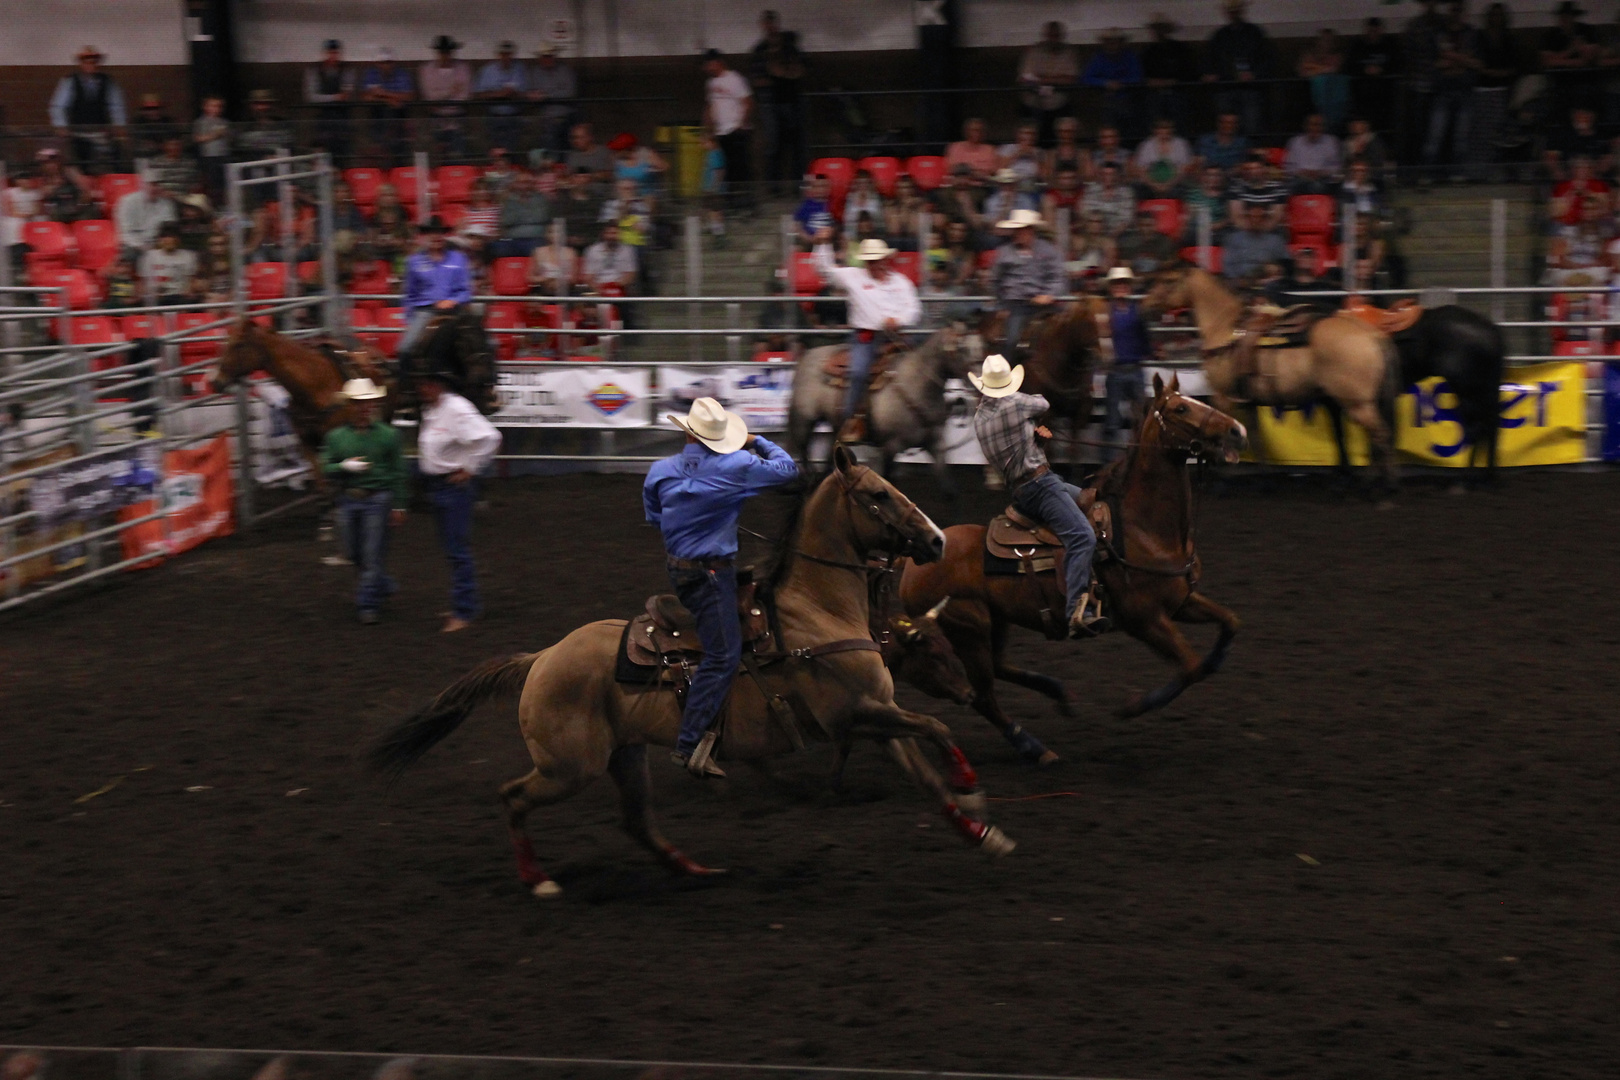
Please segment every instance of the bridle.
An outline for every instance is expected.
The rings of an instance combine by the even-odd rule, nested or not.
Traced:
[[[878,521],[885,531],[884,542],[868,550],[876,550],[888,556],[885,564],[890,564],[905,551],[910,542],[897,523],[887,516],[875,498],[863,497],[857,486],[871,471],[869,467],[859,466],[847,474],[844,470],[834,470],[844,496],[854,506],[863,506]],[[778,538],[769,537],[754,530],[739,526],[740,531],[750,536],[776,545],[793,556],[816,564],[868,575],[875,570],[868,562],[850,562],[826,558],[789,545],[786,537]],[[916,504],[907,500],[906,511],[916,510]]]
[[[1184,440],[1177,443],[1164,442],[1159,445],[1171,452],[1185,452],[1203,460],[1209,443],[1217,442],[1225,432],[1212,426],[1222,414],[1211,406],[1173,391],[1147,415],[1158,422],[1161,431],[1167,434],[1173,432]],[[1196,412],[1201,418],[1196,427],[1186,419],[1187,412]],[[1138,441],[1133,445],[1142,446],[1144,442]],[[1178,402],[1181,408],[1171,409]]]

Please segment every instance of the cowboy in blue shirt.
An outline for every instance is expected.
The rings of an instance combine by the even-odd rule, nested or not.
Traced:
[[[1121,432],[1130,430],[1134,425],[1133,413],[1141,409],[1145,393],[1142,365],[1154,360],[1154,348],[1139,304],[1130,297],[1136,281],[1129,267],[1119,266],[1111,269],[1107,276],[1108,299],[1107,308],[1114,359],[1105,376],[1105,428],[1110,442],[1115,442]]]
[[[710,731],[723,708],[742,654],[734,557],[738,548],[737,523],[742,502],[765,489],[790,481],[799,474],[792,456],[761,436],[749,434],[742,418],[725,410],[715,398],[696,399],[688,417],[667,416],[688,434],[683,452],[653,464],[642,489],[646,519],[662,531],[670,580],[683,606],[695,616],[704,656],[691,679],[673,759],[698,777],[724,777],[724,773],[711,759],[716,734]]]
[[[407,259],[404,283],[404,305],[408,313],[398,350],[400,356],[408,356],[432,318],[441,312],[454,311],[470,301],[473,294],[470,266],[464,254],[456,249],[447,249],[446,238],[448,228],[440,217],[434,216],[420,229],[426,248]]]

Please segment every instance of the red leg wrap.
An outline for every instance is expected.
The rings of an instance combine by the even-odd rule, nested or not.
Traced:
[[[947,820],[964,838],[975,844],[981,843],[988,829],[986,825],[967,816],[954,804],[948,804],[942,811]]]
[[[666,850],[664,855],[666,863],[672,872],[690,876],[708,876],[723,872],[703,866],[682,853],[677,849],[671,847]]]
[[[949,765],[951,787],[960,792],[970,792],[978,789],[978,780],[976,772],[959,747],[952,745],[945,750]]]
[[[526,885],[533,886],[549,880],[548,876],[540,866],[530,838],[525,834],[514,830],[511,835],[518,866],[520,878]]]

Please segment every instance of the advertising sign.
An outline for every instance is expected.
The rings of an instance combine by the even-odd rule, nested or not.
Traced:
[[[496,389],[500,407],[490,420],[499,427],[571,428],[646,427],[651,421],[649,368],[563,367],[528,366],[520,362],[500,364]]]
[[[776,432],[786,430],[794,370],[791,366],[772,363],[754,363],[717,368],[702,368],[673,365],[657,368],[661,403],[671,411],[686,412],[698,397],[715,397],[729,410],[741,416],[752,431]]]

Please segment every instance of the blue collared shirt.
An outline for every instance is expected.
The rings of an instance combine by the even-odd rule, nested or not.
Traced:
[[[409,309],[430,306],[446,299],[462,304],[469,302],[472,296],[472,283],[469,265],[464,254],[457,249],[445,248],[442,259],[436,260],[427,252],[418,252],[407,259],[404,290],[404,306]]]
[[[1136,302],[1128,301],[1123,305],[1110,298],[1108,306],[1111,333],[1116,365],[1141,364],[1149,361],[1154,357],[1149,332]]]
[[[742,502],[763,490],[787,482],[798,475],[798,468],[790,454],[761,436],[755,436],[755,447],[762,458],[745,449],[721,455],[700,444],[687,444],[679,454],[658,461],[650,469],[642,490],[646,519],[661,529],[667,554],[680,560],[733,556],[738,549],[737,524]]]

